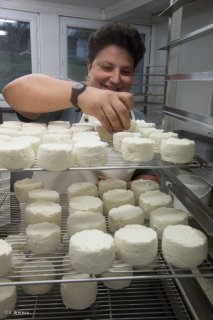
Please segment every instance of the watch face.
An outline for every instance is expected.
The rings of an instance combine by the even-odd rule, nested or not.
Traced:
[[[77,82],[75,83],[74,84],[74,88],[77,89],[81,89],[85,86],[83,85],[85,84]]]

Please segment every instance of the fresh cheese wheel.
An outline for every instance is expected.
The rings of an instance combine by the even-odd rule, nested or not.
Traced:
[[[69,215],[67,219],[67,225],[66,223],[67,228],[67,232],[69,236],[70,237],[76,233],[84,230],[88,230],[95,229],[100,230],[104,232],[106,231],[106,222],[104,216],[97,212],[87,211],[77,211],[72,214]]]
[[[142,225],[144,221],[144,217],[143,210],[139,207],[133,206],[135,205],[126,204],[112,209],[109,211],[108,218],[109,230],[113,233],[117,230],[127,225],[134,224],[138,224]]]
[[[44,259],[35,259],[31,261],[29,261],[21,268],[20,275],[20,281],[23,282],[32,281],[53,280],[55,279],[55,270],[54,266],[52,262],[48,260],[43,258]],[[49,283],[42,284],[38,284],[22,285],[23,291],[28,294],[31,295],[39,295],[48,293],[52,288],[54,284],[54,283],[49,282]]]
[[[145,215],[145,219],[149,219],[150,217],[150,212],[158,208],[163,207],[170,207],[172,204],[172,200],[171,196],[159,190],[155,190],[153,191],[148,191],[144,193],[141,194],[139,198],[139,205],[144,211]]]
[[[47,133],[42,136],[42,143],[45,144],[53,143],[60,144],[70,144],[70,146],[72,142],[71,135],[67,133]]]
[[[32,253],[37,254],[46,254],[53,253],[57,250],[60,245],[61,242],[60,227],[53,223],[52,223],[45,222],[36,224],[30,225],[28,225],[26,229],[27,243],[28,246]]]
[[[174,266],[178,268],[194,268],[201,264],[205,260],[207,256],[208,250],[208,243],[206,235],[201,231],[186,225],[175,225],[173,226],[167,226],[164,230],[162,240],[162,252],[164,257],[166,261],[170,263]]]
[[[157,254],[158,244],[157,233],[152,229],[144,226],[138,225],[128,225],[123,228],[121,228],[115,232],[114,239],[115,246],[116,252],[118,259],[131,265],[137,266],[145,266],[151,263],[155,258]]]
[[[133,192],[131,190],[117,189],[113,189],[115,190],[110,190],[104,193],[103,196],[104,213],[108,215],[109,211],[114,208],[116,208],[122,205],[129,204],[135,205],[135,201]]]
[[[148,191],[159,190],[160,185],[156,182],[151,180],[146,180],[140,179],[138,180],[134,180],[131,184],[131,190],[133,191],[135,199],[136,205],[140,204],[139,203],[139,198],[141,194]]]
[[[18,201],[20,202],[24,202],[24,203],[28,201],[28,192],[35,189],[40,189],[44,188],[44,186],[43,182],[39,181],[29,178],[24,178],[26,179],[19,180],[14,183],[14,189],[15,195]]]
[[[32,148],[31,144],[28,142],[21,141],[20,143],[12,142],[4,143],[0,144],[0,167],[13,170],[18,169],[30,168],[33,164],[35,160],[35,155]]]
[[[0,319],[4,319],[9,315],[7,314],[12,314],[15,309],[16,304],[17,300],[17,295],[16,286],[10,285],[0,286]],[[1,278],[0,281],[1,284],[5,283],[12,283],[12,281],[6,278]]]
[[[25,253],[18,250],[14,250],[12,253],[12,270],[14,275],[15,273],[16,277],[20,271],[21,267],[26,263],[26,260],[27,258]]]
[[[41,201],[46,201],[58,203],[60,202],[60,197],[58,192],[54,190],[44,189],[33,189],[35,190],[30,190],[28,193],[28,202]]]
[[[92,123],[88,123],[80,122],[81,123],[76,123],[72,124],[72,131],[73,133],[82,132],[87,132],[94,131],[94,125]]]
[[[136,130],[139,131],[139,129],[144,128],[155,128],[156,126],[156,124],[155,123],[147,122],[143,120],[138,120],[138,119],[134,122],[136,122],[136,126],[137,124]]]
[[[33,136],[26,136],[28,135],[24,136],[25,135],[21,136],[13,137],[13,142],[19,143],[23,141],[23,142],[27,142],[31,144],[33,151],[35,155],[36,158],[37,156],[38,148],[41,143],[41,139],[39,137]]]
[[[123,131],[121,132],[117,132],[113,134],[113,146],[114,150],[121,153],[122,151],[122,143],[124,138],[131,137],[140,137],[140,134],[138,133],[132,133],[127,131]]]
[[[186,163],[191,162],[194,156],[195,152],[195,143],[193,140],[185,139],[178,139],[171,138],[164,140],[163,139],[161,146],[161,156],[162,160],[174,163]]]
[[[49,121],[48,124],[48,128],[53,127],[59,127],[66,128],[70,128],[71,126],[69,121],[57,120],[55,121]]]
[[[66,308],[77,310],[83,310],[87,308],[93,304],[95,302],[97,293],[97,281],[86,282],[82,281],[83,282],[67,282],[69,283],[62,282],[60,286],[60,289],[62,300]],[[62,277],[62,281],[65,280],[78,280],[87,279],[85,280],[91,279],[90,275],[81,273],[71,272],[73,273],[67,273]]]
[[[127,189],[127,185],[126,181],[119,179],[115,179],[107,178],[109,179],[101,180],[98,183],[98,189],[100,198],[102,198],[103,194],[106,192],[110,190],[117,189],[122,189],[126,190]]]
[[[101,141],[105,142],[109,142],[112,141],[113,137],[113,134],[108,132],[97,119],[94,124],[95,130],[99,134]]]
[[[26,235],[23,233],[20,233],[16,234],[11,234],[7,236],[4,240],[10,244],[12,248],[12,250],[17,250],[24,251],[26,248]]]
[[[55,224],[60,226],[61,222],[62,210],[61,206],[58,204],[53,202],[43,201],[36,201],[29,204],[25,207],[25,222],[27,225],[30,224],[35,224],[45,222],[55,223]]]
[[[165,228],[169,225],[175,225],[179,224],[188,225],[188,213],[178,209],[165,207],[162,207],[155,210],[151,211],[150,216],[150,227],[152,227],[157,233],[159,239],[162,239],[162,235]]]
[[[71,214],[77,211],[88,211],[99,212],[101,215],[103,212],[103,204],[101,200],[99,198],[91,196],[79,196],[71,199],[69,203],[69,213]]]
[[[154,144],[152,140],[150,139],[134,137],[127,137],[129,138],[124,138],[122,144],[122,155],[123,159],[127,161],[138,162],[147,162],[152,160],[154,156]]]
[[[114,260],[115,256],[114,242],[112,236],[99,230],[94,229],[92,230],[86,230],[79,232],[75,234],[70,238],[69,249],[71,264],[76,270],[83,273],[94,274],[98,274],[103,272],[109,268],[112,264]]]
[[[154,133],[155,131],[155,133],[159,132],[159,133],[163,132],[163,129],[157,129],[153,127],[143,127],[145,128],[141,128],[140,127],[139,132],[142,138],[149,138],[150,134]]]
[[[69,186],[67,190],[68,196],[68,200],[69,200],[74,197],[83,196],[89,196],[98,197],[98,189],[96,185],[90,182],[77,182],[79,183],[74,183]]]
[[[0,276],[4,276],[5,275],[10,271],[12,264],[12,249],[11,245],[4,240],[0,239]]]
[[[75,161],[77,165],[82,166],[94,167],[95,166],[101,166],[106,164],[108,159],[108,154],[107,145],[105,142],[99,141],[87,141],[85,142],[79,142],[75,143],[74,147],[74,151]]]
[[[163,139],[167,139],[172,137],[173,138],[178,138],[178,134],[173,132],[161,132],[157,131],[152,133],[148,137],[154,141],[154,149],[156,153],[160,153],[161,149],[161,144]]]
[[[111,268],[108,269],[108,270],[101,274],[101,277],[104,278],[110,278],[114,277],[115,278],[128,277],[132,277],[133,275],[133,269],[131,265],[124,263],[118,260],[115,260]],[[132,280],[130,279],[126,280],[122,279],[123,280],[103,280],[103,284],[107,287],[111,289],[118,290],[128,287],[131,283]]]
[[[44,169],[52,171],[62,171],[67,169],[73,166],[74,162],[72,150],[72,146],[70,144],[54,143],[48,143],[46,144],[41,144],[39,147],[37,156],[37,160],[38,166],[39,166]]]

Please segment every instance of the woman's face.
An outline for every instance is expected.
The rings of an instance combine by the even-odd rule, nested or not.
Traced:
[[[131,86],[133,81],[134,65],[134,61],[132,57],[126,49],[119,47],[115,45],[109,45],[100,51],[97,55],[92,64],[89,63],[87,67],[87,84],[94,87],[116,91],[130,91]]]

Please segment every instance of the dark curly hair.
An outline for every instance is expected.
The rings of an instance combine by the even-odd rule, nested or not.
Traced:
[[[135,28],[128,24],[115,22],[110,22],[98,29],[93,33],[89,36],[88,47],[89,51],[88,58],[89,63],[92,63],[99,52],[104,48],[109,45],[113,44],[118,46],[127,50],[133,58],[134,62],[134,69],[140,60],[143,56],[145,52],[145,47],[141,39],[139,32]]]

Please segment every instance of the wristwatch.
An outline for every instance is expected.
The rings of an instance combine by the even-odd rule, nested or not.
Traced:
[[[79,109],[80,109],[78,105],[78,96],[83,92],[84,92],[87,86],[86,84],[79,82],[72,82],[72,92],[71,96],[70,101],[74,107],[75,107]]]

